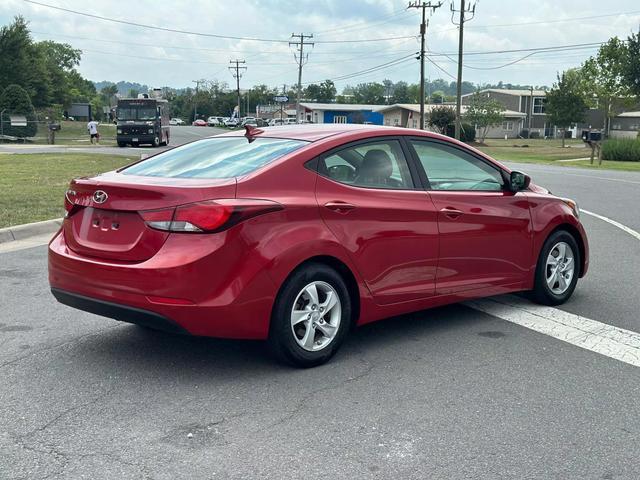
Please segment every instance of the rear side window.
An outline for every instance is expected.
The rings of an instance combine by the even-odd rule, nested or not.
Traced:
[[[359,144],[339,151],[320,160],[319,167],[319,173],[333,180],[354,186],[387,189],[410,189],[414,187],[405,157],[399,142],[395,140]]]
[[[122,174],[174,178],[228,178],[245,175],[309,143],[298,140],[266,138],[255,138],[251,143],[244,137],[219,137],[201,140],[172,149],[149,158],[122,170]]]

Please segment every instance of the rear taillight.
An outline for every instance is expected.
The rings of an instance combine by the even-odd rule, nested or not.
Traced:
[[[65,218],[71,216],[78,209],[78,205],[75,203],[77,194],[76,191],[70,189],[65,192],[64,206],[65,210]]]
[[[193,203],[165,209],[145,211],[139,212],[146,224],[151,228],[167,231],[189,233],[211,233],[224,230],[240,222],[259,215],[283,209],[282,205],[272,201],[248,199],[220,199]]]

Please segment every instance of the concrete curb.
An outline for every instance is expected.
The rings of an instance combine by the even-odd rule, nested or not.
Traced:
[[[37,235],[41,235],[50,233],[53,234],[59,229],[62,224],[63,218],[54,219],[9,227],[0,229],[0,244],[14,241],[23,240]]]

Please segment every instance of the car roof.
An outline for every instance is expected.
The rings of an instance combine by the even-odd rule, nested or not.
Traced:
[[[285,125],[273,127],[260,127],[254,132],[254,137],[281,138],[314,142],[333,136],[342,134],[363,135],[371,134],[378,135],[382,134],[395,135],[414,135],[440,137],[438,134],[413,129],[372,125],[350,124],[285,124]],[[245,136],[245,130],[237,130],[235,131],[222,134],[219,136]]]

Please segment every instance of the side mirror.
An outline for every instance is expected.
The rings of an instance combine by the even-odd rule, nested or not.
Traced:
[[[530,176],[518,171],[513,171],[510,173],[509,184],[509,188],[512,192],[516,192],[527,189],[529,187],[531,180]]]

